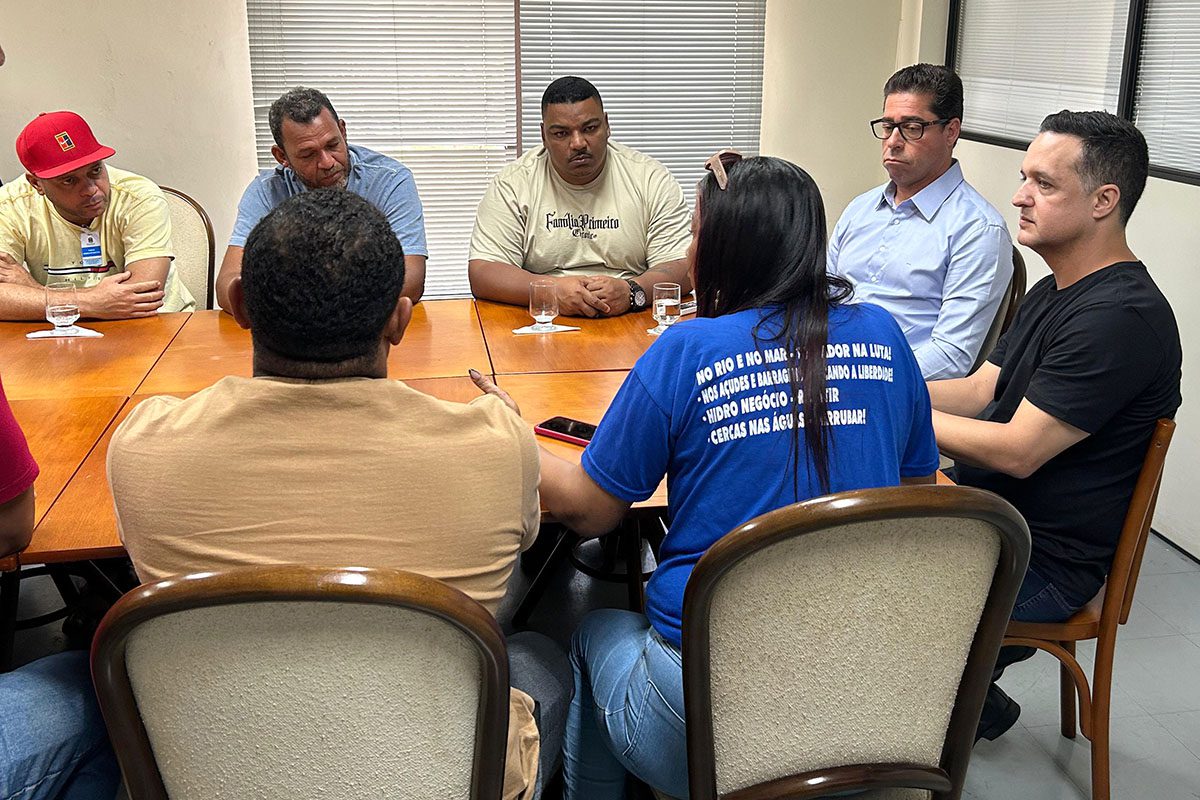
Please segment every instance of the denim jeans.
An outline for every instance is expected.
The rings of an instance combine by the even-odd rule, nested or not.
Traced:
[[[538,800],[560,764],[564,731],[572,689],[572,670],[566,654],[558,644],[542,634],[531,632],[520,632],[507,637],[511,686],[529,695],[535,702],[534,716],[539,732],[540,750],[536,783],[529,800]]]
[[[573,637],[571,659],[575,681],[575,695],[568,714],[564,753],[565,800],[620,800],[624,795],[625,771],[675,798],[688,797],[681,654],[677,648],[660,637],[643,614],[607,609],[588,614]]]
[[[10,673],[0,674],[0,799],[10,800],[113,800],[119,783],[119,771],[110,748],[106,730],[95,699],[86,652],[72,651],[47,657]]]

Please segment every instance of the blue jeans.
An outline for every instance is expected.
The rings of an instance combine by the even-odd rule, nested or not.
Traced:
[[[1018,592],[1011,617],[1015,620],[1027,622],[1057,622],[1067,620],[1078,608],[1066,600],[1055,586],[1051,584],[1032,568],[1028,568]],[[1031,658],[1037,651],[1032,646],[1001,646],[998,654],[997,663],[993,673],[993,684],[999,680],[1007,666]]]
[[[87,652],[73,651],[49,656],[10,673],[0,674],[0,799],[5,800],[114,800],[120,776],[94,695]]]
[[[573,638],[571,658],[575,681],[575,695],[568,714],[564,753],[565,800],[619,800],[624,796],[625,771],[675,798],[688,797],[688,791],[681,655],[678,649],[660,637],[643,614],[606,609],[587,614]]]
[[[542,796],[545,786],[559,767],[565,726],[572,689],[572,672],[567,656],[560,646],[544,635],[532,632],[520,632],[507,637],[511,686],[529,695],[535,702],[534,715],[539,734],[540,750],[536,783],[530,800],[537,800]]]

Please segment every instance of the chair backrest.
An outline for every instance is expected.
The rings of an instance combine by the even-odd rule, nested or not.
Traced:
[[[169,579],[141,587],[122,598],[104,618],[93,645],[92,665],[99,701],[131,799],[217,800],[250,797],[281,800],[305,797],[371,798],[385,797],[498,799],[502,792],[508,717],[508,662],[503,637],[493,617],[479,604],[447,585],[412,573],[357,568],[255,567]]]
[[[977,371],[994,349],[1000,338],[1010,327],[1020,304],[1026,292],[1027,276],[1024,260],[1015,244],[1012,249],[1013,274],[1006,292],[1002,299],[972,367],[970,373]]]
[[[166,197],[172,224],[172,241],[175,253],[173,265],[179,277],[196,300],[198,307],[209,309],[214,307],[214,294],[215,240],[211,220],[201,205],[187,194],[173,188],[161,186]]]
[[[684,603],[683,660],[691,798],[701,800],[737,795],[758,798],[819,796],[860,789],[893,797],[955,796],[962,786],[982,705],[997,653],[1029,557],[1028,526],[1014,507],[990,492],[965,487],[908,486],[840,493],[794,505],[757,517],[719,540],[698,563],[688,582]]]
[[[1166,457],[1176,426],[1175,421],[1160,418],[1157,422],[1131,498],[1105,587],[1105,596],[1101,616],[1101,628],[1112,619],[1122,624],[1128,621],[1141,563],[1158,497]]]

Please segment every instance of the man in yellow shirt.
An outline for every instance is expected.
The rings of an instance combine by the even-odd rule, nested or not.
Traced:
[[[549,84],[542,97],[542,147],[531,149],[495,176],[480,204],[470,244],[468,271],[472,291],[477,298],[522,305],[528,301],[530,281],[544,277],[555,281],[560,313],[575,316],[612,316],[646,309],[654,282],[679,283],[685,295],[692,289],[685,256],[690,237],[690,214],[679,184],[661,162],[609,139],[610,129],[599,92],[589,81],[568,75]]]
[[[193,310],[195,301],[174,272],[169,211],[162,190],[147,178],[106,166],[103,160],[115,154],[114,149],[100,144],[85,121],[72,111],[39,114],[18,136],[15,150],[27,174],[0,188],[0,320],[42,319],[45,315],[45,283],[63,281],[77,283],[80,314],[85,318],[118,319],[149,316],[162,311]]]

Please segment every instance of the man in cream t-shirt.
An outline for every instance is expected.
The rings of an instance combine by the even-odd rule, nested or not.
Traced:
[[[170,266],[173,257],[169,211],[162,190],[147,178],[106,166],[104,160],[116,152],[98,142],[85,120],[70,111],[41,114],[26,126],[16,141],[17,156],[28,173],[0,189],[0,320],[44,319],[46,282],[71,282],[77,284],[79,311],[84,318],[115,319],[148,316],[161,311],[192,310],[196,303]]]
[[[660,162],[608,139],[610,130],[598,90],[584,79],[568,75],[551,83],[542,96],[542,147],[528,151],[494,178],[478,208],[470,249],[469,274],[473,294],[479,298],[521,305],[528,302],[530,282],[540,278],[555,279],[561,314],[580,316],[608,316],[646,309],[654,282],[678,282],[686,295],[692,288],[685,257],[690,238],[690,214],[678,183]]]

